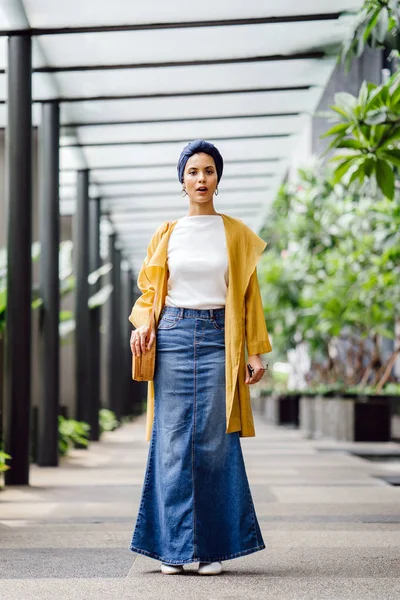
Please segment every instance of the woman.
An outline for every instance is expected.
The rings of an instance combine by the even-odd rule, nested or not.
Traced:
[[[139,511],[130,549],[161,561],[161,572],[167,574],[182,573],[184,563],[199,562],[199,574],[219,574],[222,570],[221,561],[263,550],[265,546],[255,512],[242,454],[240,437],[255,435],[248,384],[258,383],[265,371],[259,355],[272,350],[266,326],[257,276],[256,264],[266,244],[240,220],[217,212],[213,207],[223,169],[223,158],[215,146],[202,140],[196,140],[185,147],[178,162],[178,174],[183,194],[189,198],[188,214],[179,220],[162,224],[154,234],[138,278],[138,285],[142,293],[133,307],[129,320],[136,327],[131,336],[132,354],[145,353],[156,341],[156,361],[154,378],[148,385],[146,438],[150,445]],[[154,301],[156,330],[148,323]],[[249,355],[245,361],[244,341]]]

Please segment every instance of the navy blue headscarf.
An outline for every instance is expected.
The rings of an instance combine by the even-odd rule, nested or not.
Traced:
[[[196,139],[185,146],[180,156],[177,167],[179,181],[183,184],[184,169],[189,158],[193,155],[201,152],[210,155],[214,160],[216,167],[218,184],[221,178],[223,170],[223,159],[217,148],[211,143],[200,139]]]

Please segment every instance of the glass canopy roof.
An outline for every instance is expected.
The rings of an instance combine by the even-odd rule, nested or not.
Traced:
[[[336,63],[336,55],[340,42],[350,35],[360,0],[282,0],[278,2],[270,0],[208,0],[195,4],[182,0],[153,0],[146,3],[98,0],[0,0],[0,128],[7,125],[6,101],[7,35],[32,28],[33,40],[33,123],[40,126],[40,103],[47,100],[59,99],[61,108],[60,198],[62,214],[73,213],[75,208],[76,169],[90,168],[91,194],[102,198],[102,206],[117,233],[123,253],[136,270],[141,266],[150,237],[162,221],[180,218],[187,213],[187,198],[181,198],[176,163],[183,146],[192,139],[203,138],[215,143],[224,157],[225,167],[215,204],[217,210],[240,218],[255,230],[261,226],[289,164],[296,144],[316,107]]]

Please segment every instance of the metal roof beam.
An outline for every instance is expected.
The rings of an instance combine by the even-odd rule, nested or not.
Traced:
[[[139,180],[124,180],[96,181],[92,182],[99,186],[128,185],[133,185],[146,184],[150,183],[149,179],[143,179]],[[239,174],[224,174],[224,180],[241,179],[270,178],[275,177],[276,173],[271,173]],[[176,183],[177,178],[166,178],[151,179],[151,184],[158,183]],[[65,183],[60,186],[63,189],[76,189],[76,184],[72,183]]]
[[[153,119],[145,119],[106,121],[78,122],[66,123],[61,124],[62,129],[70,127],[78,128],[83,127],[109,126],[120,125],[129,125],[163,123],[176,123],[198,121],[208,121],[223,120],[242,119],[265,118],[293,117],[301,115],[301,112],[284,112],[280,113],[259,113],[249,114],[227,115],[204,116],[198,117],[184,117]]]
[[[71,72],[94,71],[129,70],[164,68],[205,66],[218,65],[284,61],[301,60],[316,60],[324,58],[326,52],[322,51],[309,51],[311,52],[294,53],[286,55],[279,54],[248,57],[240,57],[198,60],[189,60],[158,62],[105,64],[91,65],[48,66],[40,67],[33,69],[33,73],[56,73]]]
[[[176,168],[176,163],[152,163],[138,164],[137,163],[130,165],[113,165],[93,166],[89,169],[92,172],[109,170],[142,169],[158,167]],[[284,157],[265,157],[267,158],[253,159],[227,160],[223,164],[237,164],[256,163],[258,164],[274,162],[278,162],[287,159]],[[64,172],[76,172],[77,168],[66,168],[60,169]]]
[[[330,13],[321,13],[264,17],[197,21],[131,24],[70,27],[34,28],[8,29],[2,29],[0,32],[0,37],[15,35],[40,36],[78,34],[122,32],[196,28],[217,27],[268,24],[281,24],[297,22],[306,22],[336,20],[341,16],[341,12],[334,12]]]
[[[183,97],[240,94],[263,93],[283,92],[304,91],[310,90],[314,86],[310,85],[303,85],[301,86],[287,86],[260,88],[238,89],[180,92],[149,94],[108,95],[88,97],[84,96],[74,97],[44,98],[33,99],[33,103],[39,103],[46,102],[50,100],[56,100],[61,103],[72,103],[105,101],[124,100],[149,99],[159,99]],[[0,100],[0,104],[5,104],[7,100]]]
[[[139,145],[162,144],[183,143],[187,143],[187,139],[167,139],[163,140],[129,140],[110,142],[111,141],[103,142],[80,142],[63,144],[60,148],[78,148],[91,147],[128,146]],[[297,133],[295,132],[291,132],[287,133],[268,134],[254,135],[232,136],[225,136],[213,137],[212,139],[216,141],[230,141],[258,139],[263,139],[286,138]]]

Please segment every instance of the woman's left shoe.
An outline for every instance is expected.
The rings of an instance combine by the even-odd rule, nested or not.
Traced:
[[[161,565],[161,572],[164,574],[179,574],[184,572],[184,568],[183,565],[174,565],[163,563]]]
[[[200,562],[199,566],[198,571],[199,574],[210,575],[216,575],[221,573],[222,569],[222,564],[221,562],[217,562],[205,563]]]

